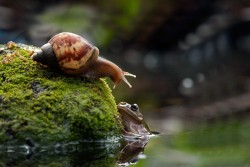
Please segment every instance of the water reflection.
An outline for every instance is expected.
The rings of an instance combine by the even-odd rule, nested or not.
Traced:
[[[27,145],[0,145],[0,156],[1,154],[0,163],[1,166],[38,166],[42,165],[49,166],[115,166],[115,164],[121,166],[127,166],[131,164],[135,164],[138,160],[143,158],[143,151],[148,141],[148,138],[141,139],[136,139],[124,140],[124,139],[113,141],[101,141],[66,143],[59,143],[52,145],[31,147]]]
[[[250,129],[250,122],[246,119],[239,119],[231,118],[223,121],[216,121],[204,123],[199,123],[192,127],[186,125],[184,131],[176,134],[162,134],[156,137],[139,139],[125,140],[124,139],[118,140],[97,142],[88,142],[64,144],[59,144],[44,146],[37,146],[34,148],[30,148],[26,145],[20,146],[0,146],[0,166],[56,166],[91,166],[95,167],[100,166],[131,166],[129,165],[146,167],[157,166],[164,166],[173,167],[180,166],[184,167],[203,166],[247,166],[250,162],[249,152],[250,144],[250,134],[248,133]]]
[[[175,166],[190,167],[196,166],[198,167],[203,166],[207,167],[218,166],[248,166],[250,162],[249,155],[250,142],[250,137],[249,133],[247,133],[250,129],[250,122],[246,119],[237,119],[233,118],[222,121],[216,121],[196,124],[190,128],[190,124],[186,124],[183,132],[177,134],[165,135],[161,135],[155,138],[150,139],[144,151],[144,153],[148,158],[140,160],[136,166],[150,167],[153,166],[160,166],[177,167]]]
[[[58,144],[43,146],[37,146],[33,148],[29,147],[26,145],[17,146],[9,145],[1,145],[0,148],[0,166],[41,166],[39,165],[48,166],[114,166],[115,162],[115,157],[119,150],[119,141],[104,141],[100,142],[96,141],[97,142],[82,142]]]
[[[132,164],[136,164],[138,161],[138,160],[146,158],[146,157],[143,153],[144,149],[148,142],[148,138],[143,138],[143,139],[125,140],[124,139],[121,143],[121,149],[119,152],[118,157],[116,163],[120,166],[128,166]]]

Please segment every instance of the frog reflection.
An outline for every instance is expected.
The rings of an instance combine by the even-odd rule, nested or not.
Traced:
[[[131,164],[135,164],[141,159],[146,157],[147,156],[143,153],[144,151],[144,149],[148,142],[148,139],[146,138],[142,138],[144,139],[125,140],[122,140],[121,145],[121,149],[119,153],[117,158],[116,163],[119,166],[127,166]]]
[[[144,120],[143,117],[144,116],[140,113],[139,108],[137,104],[130,104],[125,102],[121,102],[117,105],[118,109],[119,114],[120,113],[122,121],[122,123],[124,127],[122,130],[122,133],[124,137],[131,138],[141,138],[146,137],[151,134],[151,132]]]

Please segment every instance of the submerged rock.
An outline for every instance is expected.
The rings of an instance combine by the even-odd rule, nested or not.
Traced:
[[[0,135],[0,144],[7,143],[21,143],[33,140],[32,141],[40,143],[72,141],[86,139],[98,139],[105,138],[111,135],[116,135],[120,129],[115,118],[118,114],[115,102],[107,83],[102,79],[90,80],[92,79],[67,77],[31,60],[30,56],[35,48],[23,44],[7,43],[9,44],[0,46]]]

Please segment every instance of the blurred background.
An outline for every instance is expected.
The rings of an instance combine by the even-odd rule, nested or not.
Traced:
[[[199,123],[211,123],[234,119],[249,122],[250,94],[250,0],[177,0],[173,1],[167,0],[58,0],[22,0],[16,1],[0,0],[0,43],[4,44],[11,40],[17,42],[39,46],[43,45],[55,34],[64,31],[68,31],[81,35],[99,48],[102,56],[116,63],[126,71],[137,75],[136,79],[128,78],[134,88],[130,89],[124,84],[119,85],[113,92],[117,102],[124,101],[138,104],[150,127],[165,134],[179,131],[188,125],[195,126]],[[107,80],[112,88],[112,83]]]
[[[137,75],[137,79],[129,78],[134,88],[130,89],[123,83],[113,91],[117,102],[124,101],[131,103],[138,103],[141,109],[148,117],[158,121],[171,117],[182,118],[194,118],[199,121],[232,115],[247,114],[250,106],[250,69],[249,65],[250,43],[250,2],[246,0],[237,1],[229,0],[178,0],[174,1],[158,0],[110,0],[106,1],[96,0],[77,0],[73,1],[65,0],[20,0],[16,1],[0,0],[0,43],[4,44],[11,40],[17,42],[34,45],[39,47],[46,43],[53,35],[63,31],[69,31],[83,36],[100,49],[101,55],[121,66],[124,70]]]
[[[101,55],[116,63],[125,70],[137,75],[136,79],[129,79],[133,86],[131,90],[123,83],[113,91],[117,102],[124,101],[132,103],[138,103],[142,111],[150,116],[147,117],[158,119],[173,117],[182,118],[197,117],[197,120],[206,119],[247,112],[250,105],[250,69],[249,65],[250,43],[250,2],[246,0],[237,1],[229,0],[179,0],[175,1],[149,0],[115,0],[101,1],[77,0],[73,1],[61,0],[26,0],[18,1],[0,0],[0,43],[4,44],[11,40],[40,47],[54,35],[63,31],[69,31],[83,36],[100,49]]]

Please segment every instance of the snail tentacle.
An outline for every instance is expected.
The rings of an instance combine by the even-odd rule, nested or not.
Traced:
[[[123,80],[131,89],[132,87],[132,86],[128,81],[125,76],[130,76],[136,78],[136,75],[126,72],[123,71],[122,81]],[[116,86],[116,83],[113,88],[113,90]]]

